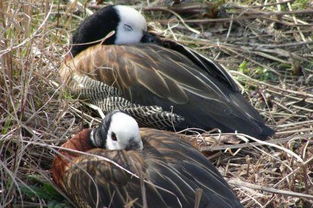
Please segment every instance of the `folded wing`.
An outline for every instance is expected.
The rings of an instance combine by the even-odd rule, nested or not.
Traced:
[[[176,51],[152,44],[140,44],[131,46],[123,45],[99,45],[88,49],[66,64],[68,65],[62,68],[61,72],[68,72],[69,68],[74,69],[75,73],[86,75],[90,78],[104,83],[120,90],[121,96],[136,104],[147,106],[160,106],[166,111],[173,112],[184,117],[185,121],[180,124],[177,129],[181,129],[189,127],[195,127],[204,129],[219,128],[223,131],[228,132],[232,132],[237,131],[261,138],[265,138],[273,133],[271,129],[264,125],[264,122],[257,111],[250,105],[240,93],[234,82],[224,69],[220,68],[207,60],[202,56],[192,51],[188,52],[189,56],[193,55],[199,62],[193,62],[186,56]],[[204,65],[204,69],[199,67],[199,65]]]

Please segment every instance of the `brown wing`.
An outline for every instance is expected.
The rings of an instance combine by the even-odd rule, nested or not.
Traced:
[[[215,168],[200,152],[195,149],[187,142],[183,140],[176,134],[164,131],[149,129],[142,129],[141,132],[144,144],[144,149],[142,152],[130,151],[108,151],[101,149],[95,149],[88,152],[97,156],[81,156],[77,158],[67,170],[64,176],[64,189],[67,193],[79,207],[124,207],[127,203],[131,207],[142,207],[146,203],[148,208],[182,207],[186,208],[193,207],[195,203],[195,197],[201,188],[202,193],[199,207],[230,208],[243,208],[225,181]]]
[[[188,98],[187,91],[198,95],[207,99],[213,99],[224,95],[213,81],[202,73],[196,70],[197,66],[184,56],[175,51],[160,47],[156,45],[144,44],[140,44],[135,46],[103,45],[98,45],[90,48],[77,56],[66,64],[61,70],[61,77],[67,77],[71,73],[66,74],[65,72],[71,69],[76,73],[85,74],[91,78],[119,88],[131,96],[133,87],[139,86],[147,90],[156,96],[161,98],[165,98],[177,104],[188,103]]]
[[[64,189],[67,194],[78,207],[123,207],[127,205],[130,207],[142,207],[144,203],[147,203],[149,208],[158,207],[168,207],[167,204],[171,204],[175,207],[179,207],[179,200],[177,196],[166,188],[154,184],[147,175],[146,166],[141,153],[133,151],[106,151],[102,149],[95,149],[87,153],[94,154],[96,156],[82,156],[73,161],[72,165],[68,169],[63,178]],[[172,200],[170,202],[166,202],[164,198]],[[144,200],[148,202],[143,202]]]
[[[106,151],[102,149],[95,149],[87,153],[97,155],[95,156],[81,156],[74,160],[71,166],[64,175],[63,179],[64,189],[69,197],[76,203],[78,207],[108,207],[111,201],[114,207],[124,207],[122,206],[136,199],[128,196],[123,189],[133,183],[132,175],[127,171],[137,174],[142,172],[140,168],[142,168],[142,158],[140,158],[138,152],[110,151]],[[140,182],[136,187],[140,192]]]
[[[71,60],[65,63],[61,70],[61,75],[64,80],[71,79],[77,75],[82,76],[88,76],[89,80],[99,81],[113,87],[107,91],[114,92],[115,89],[119,90],[119,96],[133,103],[143,106],[156,106],[160,107],[165,111],[172,112],[184,118],[184,122],[180,122],[176,129],[180,130],[191,127],[201,128],[206,130],[214,128],[218,128],[225,132],[232,132],[236,131],[263,139],[273,134],[273,130],[266,126],[259,114],[234,87],[234,82],[230,83],[226,80],[231,79],[230,75],[223,74],[216,76],[217,70],[211,73],[207,72],[211,65],[200,56],[195,56],[206,68],[202,69],[188,58],[179,52],[152,44],[138,44],[136,45],[98,45],[87,49]],[[93,91],[98,94],[98,89]]]
[[[163,39],[159,41],[162,46],[166,47],[179,52],[187,57],[202,70],[209,74],[213,77],[217,79],[221,82],[225,84],[224,85],[230,87],[228,88],[234,91],[234,92],[239,91],[239,89],[237,85],[233,79],[223,67],[216,62],[187,47],[175,41],[170,40],[166,39]]]

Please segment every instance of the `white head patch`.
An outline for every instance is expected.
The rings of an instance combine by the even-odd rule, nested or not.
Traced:
[[[113,150],[120,150],[124,149],[129,150],[142,150],[143,148],[143,144],[140,135],[138,124],[135,119],[130,116],[126,114],[121,112],[117,112],[112,115],[111,122],[108,131],[106,143],[106,149]]]
[[[116,37],[115,44],[126,44],[139,43],[140,41],[143,36],[143,32],[148,30],[147,29],[147,24],[145,19],[143,15],[142,15],[136,10],[132,8],[127,6],[117,5],[118,6],[114,6],[120,18],[120,21],[116,30]]]

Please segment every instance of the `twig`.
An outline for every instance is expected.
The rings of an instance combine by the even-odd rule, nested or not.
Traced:
[[[247,10],[243,12],[241,10],[240,12],[234,11],[229,13],[232,14],[242,14],[242,13],[246,15],[254,15],[269,16],[274,15],[278,16],[294,14],[313,14],[313,9],[298,10],[292,11],[293,10],[289,11],[271,12],[266,12],[258,10],[254,10],[252,11],[248,9]]]
[[[284,4],[288,2],[292,2],[295,0],[286,0],[284,1],[277,2],[275,3],[264,4],[253,6],[255,5],[251,6],[247,6],[249,7],[243,6],[242,6],[235,4],[230,4],[226,6],[227,8],[242,9],[256,8],[260,8],[272,6]]]
[[[313,195],[312,195],[301,193],[285,190],[276,189],[271,187],[268,187],[260,185],[250,183],[241,181],[238,179],[232,179],[227,181],[232,185],[239,187],[247,187],[252,189],[259,190],[272,193],[284,195],[296,197],[299,197],[313,199]]]
[[[305,93],[307,92],[302,92],[286,89],[281,88],[264,82],[253,79],[246,75],[240,72],[236,71],[230,71],[231,74],[233,74],[241,76],[248,80],[252,82],[257,83],[261,85],[268,86],[266,87],[272,88],[279,91],[285,92],[289,94],[293,94],[297,95],[302,96],[305,98],[313,98],[313,94]]]
[[[180,15],[173,11],[169,9],[163,8],[165,9],[161,9],[161,10],[166,11],[171,13],[178,18],[179,21],[189,30],[194,33],[199,34],[200,34],[200,31],[196,30],[197,29],[192,28],[186,24],[186,22]],[[175,21],[176,20],[171,19],[167,24],[171,22],[173,21],[171,20]]]
[[[221,150],[232,149],[247,148],[257,146],[264,146],[268,145],[265,143],[254,142],[250,142],[248,143],[239,144],[229,145],[224,145],[214,146],[208,147],[210,146],[202,147],[201,146],[200,151],[219,151]],[[267,143],[274,144],[281,144],[287,142],[291,140],[305,139],[308,138],[313,137],[313,133],[311,134],[306,134],[302,135],[290,136],[286,138],[277,139],[273,139],[267,140]]]
[[[293,14],[292,17],[295,24],[299,23],[298,22],[295,16],[293,15],[297,13],[293,13],[295,12],[300,12],[299,10],[295,11],[292,11],[291,5],[289,1],[287,4],[290,14]],[[297,27],[297,29],[302,40],[302,41],[306,42],[306,37],[305,39],[304,35],[301,30],[300,27]],[[313,10],[311,10],[312,12],[310,13],[313,13]]]

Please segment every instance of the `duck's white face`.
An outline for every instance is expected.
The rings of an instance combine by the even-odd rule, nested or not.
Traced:
[[[138,124],[135,119],[130,116],[126,114],[121,112],[117,112],[112,115],[110,125],[108,129],[106,143],[106,149],[113,150],[142,150],[143,148],[143,144],[140,135]]]
[[[116,31],[116,35],[115,44],[126,44],[139,43],[147,29],[147,24],[145,19],[143,15],[142,15],[136,10],[130,7],[119,5],[115,6],[114,7],[114,8],[117,12],[120,18],[120,21],[117,27]]]

